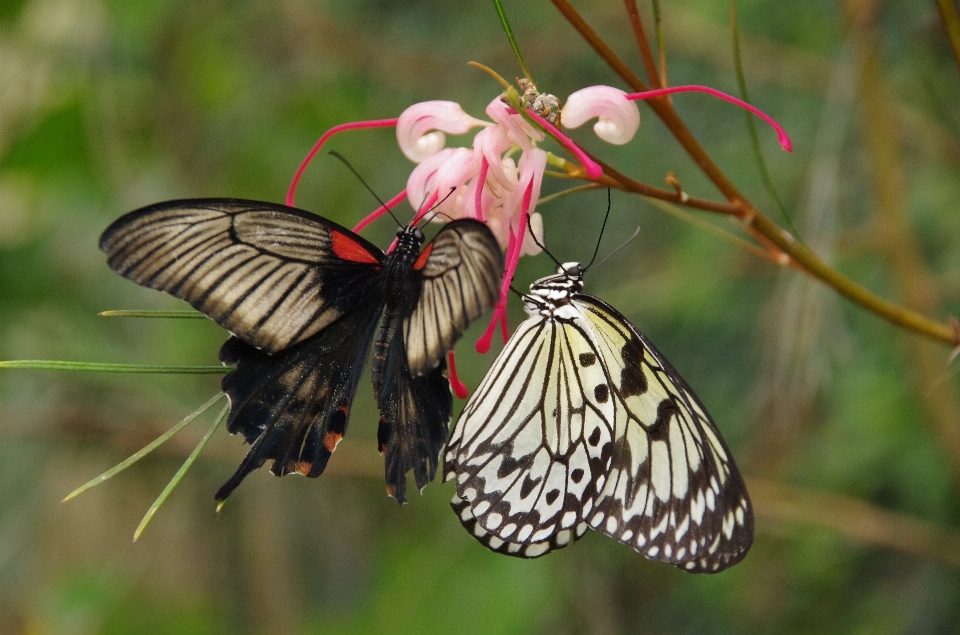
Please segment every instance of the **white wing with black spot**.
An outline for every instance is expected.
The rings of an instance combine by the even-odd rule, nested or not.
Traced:
[[[590,526],[627,544],[643,554],[695,572],[718,572],[742,560],[753,540],[753,513],[744,483],[717,428],[692,390],[648,339],[636,330],[620,313],[595,297],[577,294],[574,302],[591,326],[599,358],[607,370],[616,408],[616,437],[611,465],[602,492],[587,520]]]
[[[742,560],[753,540],[753,514],[744,484],[720,433],[691,389],[649,341],[612,307],[580,292],[580,268],[568,262],[559,274],[537,281],[524,301],[531,318],[523,322],[496,360],[459,418],[445,453],[444,479],[456,481],[457,492],[452,505],[469,533],[493,551],[526,557],[536,557],[574,541],[585,523],[648,556],[694,572],[718,572]]]

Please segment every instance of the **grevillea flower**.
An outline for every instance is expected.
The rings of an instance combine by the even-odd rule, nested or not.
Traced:
[[[549,155],[537,145],[545,139],[545,133],[533,125],[499,96],[487,105],[486,112],[491,121],[485,122],[468,115],[454,102],[433,101],[415,104],[401,114],[397,122],[398,143],[406,156],[419,164],[408,178],[406,193],[409,201],[424,202],[421,210],[429,207],[426,203],[440,200],[434,220],[442,222],[460,218],[473,218],[486,223],[506,252],[506,269],[501,295],[490,328],[478,343],[478,350],[488,350],[492,334],[492,327],[504,314],[509,284],[520,255],[537,255],[543,242],[543,221],[536,208]],[[574,92],[560,111],[560,120],[567,128],[575,128],[592,119],[598,120],[594,128],[600,138],[612,143],[623,144],[630,140],[639,127],[639,111],[622,90],[606,86],[596,86]],[[579,159],[587,173],[595,178],[600,174],[599,166],[591,160],[571,141],[538,113],[535,106],[526,112],[561,140]],[[460,134],[475,127],[483,128],[473,138],[473,150],[444,147],[445,134]],[[542,99],[529,102],[553,104],[555,100]],[[528,219],[534,235],[527,234]]]
[[[576,158],[587,178],[595,180],[602,176],[602,168],[552,123],[573,129],[596,119],[593,129],[600,139],[619,146],[632,140],[640,125],[640,113],[634,101],[676,92],[695,91],[710,93],[749,109],[776,127],[783,148],[790,150],[789,138],[775,122],[752,106],[708,87],[684,86],[633,94],[608,86],[594,86],[575,91],[557,113],[559,101],[553,96],[539,94],[531,83],[521,79],[520,113],[500,95],[486,107],[487,122],[469,115],[455,102],[434,100],[411,105],[396,119],[344,124],[328,131],[311,150],[291,184],[286,203],[293,206],[293,193],[303,168],[331,135],[346,129],[395,126],[400,150],[418,166],[411,172],[405,190],[356,225],[355,232],[405,198],[418,209],[414,222],[431,212],[433,221],[442,222],[471,217],[487,224],[507,255],[500,297],[489,327],[477,343],[479,352],[488,351],[496,324],[500,322],[506,342],[506,304],[511,280],[520,256],[540,253],[543,242],[543,219],[536,209],[549,154],[539,147],[547,131]],[[471,147],[446,147],[446,136],[465,134],[479,127]],[[451,351],[451,381],[458,396],[465,396],[465,388],[456,380]]]

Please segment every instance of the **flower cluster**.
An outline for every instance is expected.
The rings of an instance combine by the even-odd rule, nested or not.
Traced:
[[[607,86],[589,86],[570,95],[562,107],[554,96],[539,93],[530,81],[520,80],[521,94],[509,92],[492,100],[486,107],[487,121],[470,116],[455,102],[434,100],[411,105],[396,119],[350,123],[335,127],[322,136],[301,165],[288,191],[287,204],[293,206],[293,193],[305,167],[329,137],[346,129],[395,126],[399,147],[410,160],[418,164],[409,176],[406,189],[356,225],[355,232],[406,198],[418,211],[413,223],[430,213],[432,221],[443,222],[468,217],[486,223],[506,253],[505,272],[491,324],[477,343],[477,351],[487,352],[497,323],[501,324],[504,342],[507,338],[506,304],[511,280],[520,256],[540,253],[543,242],[543,219],[536,209],[547,164],[558,159],[539,147],[547,132],[577,158],[585,177],[594,181],[602,175],[602,169],[556,126],[573,129],[595,119],[594,132],[604,141],[619,145],[629,142],[639,128],[640,114],[634,101],[679,92],[705,92],[742,106],[766,120],[776,129],[782,146],[789,151],[790,139],[772,119],[752,106],[706,86],[679,86],[632,94]],[[471,147],[446,147],[446,135],[465,135],[478,127]]]

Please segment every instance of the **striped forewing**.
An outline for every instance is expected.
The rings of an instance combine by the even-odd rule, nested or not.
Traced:
[[[277,352],[308,339],[355,306],[362,298],[354,291],[376,274],[384,254],[377,248],[338,225],[306,212],[268,203],[224,199],[175,201],[150,206],[121,217],[104,232],[100,244],[113,270],[139,284],[167,292],[186,301],[244,341],[268,352]],[[337,239],[359,256],[360,262],[346,260],[334,251]]]
[[[587,521],[592,527],[615,538],[647,556],[696,572],[718,572],[742,560],[753,540],[753,515],[746,489],[720,433],[693,391],[647,338],[640,333],[616,310],[592,296],[577,295],[574,300],[590,324],[598,354],[610,374],[616,405],[616,441],[612,462],[602,493]]]

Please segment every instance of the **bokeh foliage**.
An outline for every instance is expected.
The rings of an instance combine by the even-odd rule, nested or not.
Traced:
[[[434,482],[402,509],[385,496],[375,440],[376,415],[368,382],[360,389],[350,431],[322,478],[311,480],[252,474],[217,517],[211,495],[245,452],[238,439],[219,434],[136,545],[128,540],[141,515],[204,431],[200,423],[122,476],[62,506],[59,498],[168,428],[217,390],[217,377],[117,376],[2,370],[0,382],[0,633],[618,633],[845,633],[960,632],[960,467],[943,434],[960,425],[947,350],[900,331],[802,275],[755,258],[635,197],[616,193],[602,254],[639,226],[640,236],[587,278],[588,290],[618,307],[659,345],[711,409],[751,486],[758,512],[756,545],[744,563],[719,576],[689,576],[597,535],[540,561],[524,562],[489,554],[464,533],[447,506],[452,487]],[[1,0],[0,13],[0,357],[181,364],[213,364],[224,333],[205,321],[97,319],[98,310],[121,308],[181,308],[181,303],[111,275],[96,247],[99,232],[121,213],[162,199],[231,195],[279,202],[301,157],[325,129],[346,121],[391,117],[415,101],[450,98],[478,116],[500,87],[465,63],[480,60],[508,77],[519,74],[492,7],[484,2],[85,0]],[[760,131],[771,173],[804,241],[846,274],[887,298],[916,302],[934,318],[960,313],[960,108],[960,76],[932,2],[738,0],[744,65],[753,100],[787,127],[797,150],[782,154],[765,128]],[[505,2],[524,56],[541,90],[564,96],[588,84],[621,85],[547,2]],[[737,93],[726,0],[673,0],[662,7],[671,84],[702,83]],[[778,218],[752,158],[741,113],[703,95],[680,95],[673,102],[716,161],[756,205]],[[644,124],[631,145],[610,150],[581,130],[575,137],[623,172],[656,186],[673,170],[691,195],[718,196],[661,124],[644,109]],[[299,205],[351,227],[376,205],[340,163],[320,157],[297,194]],[[564,260],[585,259],[593,252],[606,194],[592,191],[542,206],[549,245]],[[370,130],[333,142],[385,198],[400,190],[411,168],[389,132]],[[620,2],[577,2],[585,16],[635,69],[641,66]],[[460,373],[474,387],[492,359],[472,352],[477,327],[457,347]],[[519,286],[553,269],[543,257],[521,261]],[[383,219],[365,234],[385,246],[396,228]],[[891,207],[878,194],[891,182],[897,199]],[[905,247],[915,256],[908,267],[897,256]],[[891,161],[877,161],[882,148],[893,148]]]

